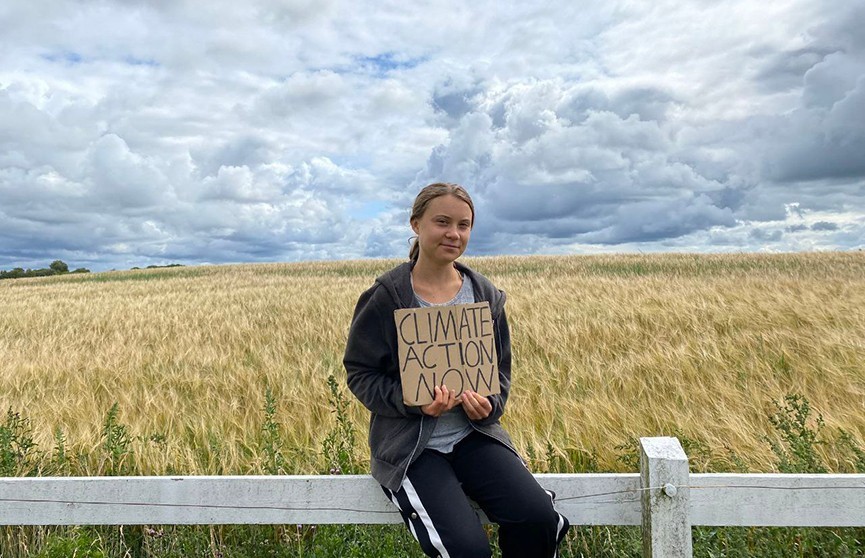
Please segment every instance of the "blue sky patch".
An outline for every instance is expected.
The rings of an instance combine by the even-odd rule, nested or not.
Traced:
[[[423,58],[405,58],[398,54],[393,52],[386,52],[370,57],[361,57],[355,58],[357,64],[364,68],[368,69],[375,75],[382,76],[394,70],[401,70],[414,68],[426,60]]]
[[[361,220],[371,219],[381,214],[389,206],[386,202],[374,200],[376,201],[368,201],[364,203],[355,205],[349,211],[351,217]]]
[[[57,63],[63,63],[69,65],[76,65],[85,61],[84,57],[80,54],[72,51],[60,51],[41,55],[41,58],[50,62]]]

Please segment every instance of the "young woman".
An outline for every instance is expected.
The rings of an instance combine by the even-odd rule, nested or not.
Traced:
[[[410,260],[382,275],[359,299],[352,320],[344,360],[349,388],[371,413],[369,438],[372,476],[380,483],[427,556],[480,558],[492,556],[489,541],[470,500],[476,502],[491,520],[499,525],[499,544],[504,558],[554,558],[570,523],[553,509],[553,495],[541,488],[522,461],[499,421],[504,412],[510,386],[511,354],[509,331],[504,309],[505,297],[489,280],[456,261],[466,249],[474,222],[474,206],[467,192],[459,185],[438,183],[423,188],[414,202],[409,223],[417,236],[410,252]],[[481,302],[490,303],[496,345],[501,393],[484,397],[470,390],[458,394],[444,386],[436,387],[434,401],[421,407],[403,404],[394,309]]]

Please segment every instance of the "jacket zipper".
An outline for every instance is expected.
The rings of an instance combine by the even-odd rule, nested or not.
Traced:
[[[426,416],[422,416],[417,440],[415,445],[407,460],[407,464],[403,472],[401,480],[399,484],[401,488],[407,476],[408,469],[413,461],[414,456],[417,452],[420,442],[423,436],[423,431],[426,420]]]

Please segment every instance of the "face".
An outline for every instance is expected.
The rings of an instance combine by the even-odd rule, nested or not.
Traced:
[[[419,258],[424,258],[436,263],[450,263],[457,259],[465,250],[469,240],[472,226],[472,211],[467,203],[452,195],[443,195],[431,200],[424,213],[420,218],[411,222],[412,228],[417,235],[420,252]]]

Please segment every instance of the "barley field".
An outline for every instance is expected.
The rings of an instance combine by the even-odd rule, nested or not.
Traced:
[[[697,254],[466,258],[464,262],[489,276],[507,295],[514,354],[512,391],[504,421],[517,446],[537,464],[557,457],[602,471],[632,470],[621,457],[639,436],[674,435],[693,443],[692,470],[772,471],[776,464],[767,442],[778,436],[769,418],[789,393],[805,397],[829,438],[845,431],[859,447],[865,446],[865,256],[861,251],[841,253],[702,255]],[[367,413],[345,388],[342,352],[356,297],[396,261],[370,261],[180,267],[0,281],[0,406],[27,418],[34,443],[47,454],[62,440],[64,452],[77,455],[75,474],[105,474],[105,459],[90,457],[103,442],[105,417],[116,402],[117,419],[137,443],[130,467],[138,474],[251,474],[266,471],[261,449],[265,434],[265,393],[271,392],[285,473],[325,473],[321,445],[336,421],[327,378],[335,375],[348,401],[348,416],[359,432],[354,456],[363,467],[368,451],[365,441]],[[850,455],[827,443],[816,448],[831,470],[850,470]]]

